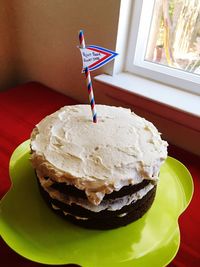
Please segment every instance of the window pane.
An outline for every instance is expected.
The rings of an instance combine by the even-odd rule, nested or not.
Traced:
[[[200,0],[156,0],[155,2],[147,48],[145,58],[145,60],[169,66],[175,68],[198,74],[200,75]]]

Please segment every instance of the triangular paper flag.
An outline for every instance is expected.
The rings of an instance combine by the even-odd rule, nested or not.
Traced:
[[[101,67],[113,59],[119,54],[111,50],[98,46],[93,45],[89,45],[89,46],[84,47],[86,48],[79,47],[81,52],[83,64],[83,72],[86,67],[91,71],[95,70]]]

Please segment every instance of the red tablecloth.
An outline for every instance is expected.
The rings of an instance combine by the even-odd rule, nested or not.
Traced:
[[[0,92],[0,199],[9,188],[10,182],[8,171],[9,159],[13,151],[20,143],[29,138],[31,132],[35,124],[41,120],[45,116],[53,112],[62,106],[77,103],[74,100],[37,83],[31,83],[22,85],[4,92]],[[200,239],[200,213],[198,213],[198,206],[200,202],[200,158],[175,147],[171,145],[169,149],[169,154],[181,161],[185,164],[192,174],[195,186],[195,192],[191,203],[188,209],[181,216],[179,220],[181,235],[181,244],[178,254],[170,265],[172,267],[195,267],[200,266],[200,251],[199,247]],[[25,266],[29,267],[43,265],[25,259],[17,254],[8,247],[0,237],[0,266],[11,266],[20,267]]]

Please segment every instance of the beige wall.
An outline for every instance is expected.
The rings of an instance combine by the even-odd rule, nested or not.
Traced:
[[[24,82],[32,80],[40,82],[77,99],[81,101],[87,101],[87,94],[83,93],[85,89],[85,80],[81,72],[81,58],[80,53],[76,47],[79,44],[78,39],[78,30],[82,28],[85,32],[86,43],[100,45],[114,50],[116,45],[116,35],[117,31],[120,0],[105,0],[101,1],[87,0],[19,0],[5,1],[4,5],[14,20],[9,24],[6,17],[4,20],[4,34],[5,42],[9,43],[9,30],[11,30],[16,38],[12,38],[12,45],[16,45],[15,58],[11,57],[8,51],[4,54],[4,49],[2,46],[0,53],[4,55],[3,61],[5,66],[8,66],[7,61],[12,59],[13,67],[17,69],[19,82]],[[0,69],[1,75],[6,74],[7,78],[11,74],[7,68],[4,70]],[[109,65],[97,72],[104,72]],[[13,3],[9,6],[6,6],[7,2]],[[2,80],[0,86],[4,87]],[[96,71],[93,75],[97,74]]]
[[[11,1],[1,0],[0,1],[0,90],[7,88],[16,84],[17,75],[15,67],[16,66],[15,61],[15,48],[16,48],[13,42],[14,41],[16,41],[15,38],[13,29],[12,24],[13,26],[12,18],[13,20],[12,11],[12,7],[9,2]]]

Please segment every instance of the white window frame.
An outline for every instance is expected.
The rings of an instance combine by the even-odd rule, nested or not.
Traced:
[[[200,95],[200,75],[169,67],[144,60],[146,51],[148,38],[150,30],[153,9],[155,0],[136,0],[132,2],[132,17],[129,40],[125,65],[125,71],[135,74],[173,86],[196,94]]]

